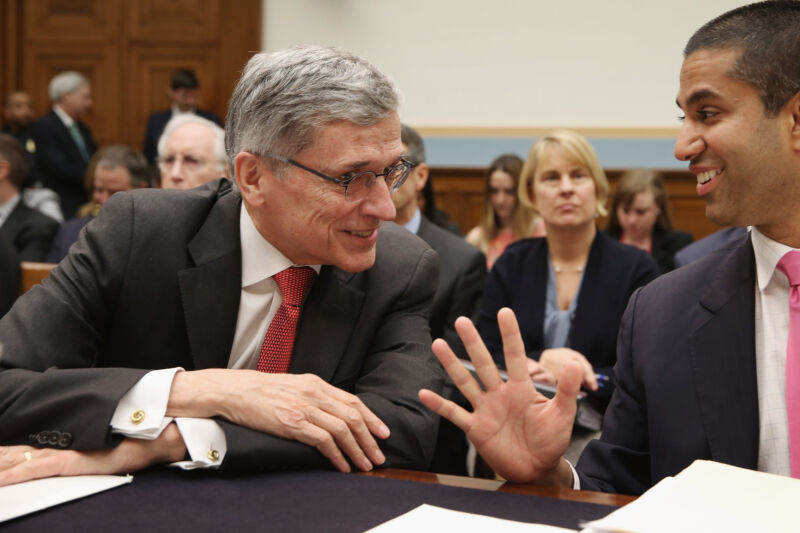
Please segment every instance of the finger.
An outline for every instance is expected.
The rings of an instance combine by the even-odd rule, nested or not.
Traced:
[[[474,378],[472,374],[460,361],[446,342],[441,339],[436,339],[432,345],[433,352],[455,385],[468,401],[474,406],[480,397],[483,391],[480,385]]]
[[[487,390],[494,390],[500,387],[503,382],[499,375],[496,365],[490,353],[483,342],[477,330],[471,320],[466,317],[461,316],[455,322],[455,328],[461,339],[469,356],[475,367],[476,372],[480,381]]]
[[[67,451],[59,450],[52,454],[52,450],[44,449],[39,450],[31,448],[29,451],[31,459],[24,458],[14,466],[4,471],[0,472],[0,486],[4,486],[19,483],[36,479],[51,477],[59,475],[63,467],[63,461],[70,458],[66,455]]]
[[[18,445],[14,446],[0,446],[0,472],[11,468],[29,459],[30,455],[35,449],[33,447],[25,445]]]
[[[423,405],[450,421],[466,433],[472,425],[472,414],[456,404],[427,389],[421,389],[419,392],[419,397]]]
[[[594,369],[590,363],[582,355],[580,362],[583,372],[583,383],[588,390],[596,391],[598,387],[596,376]]]
[[[509,308],[503,308],[498,311],[497,319],[500,331],[503,341],[504,354],[509,378],[510,381],[521,381],[530,379],[528,372],[528,361],[518,323],[513,311]]]
[[[557,383],[553,375],[549,372],[543,369],[537,372],[531,377],[532,381],[539,383],[545,383],[543,384],[553,385]]]
[[[346,421],[321,410],[313,410],[309,415],[309,421],[332,436],[336,446],[345,456],[349,457],[353,465],[364,471],[372,470],[373,465],[366,453],[372,453],[379,452],[377,445],[363,422],[360,425],[360,438],[366,441],[363,445],[358,440],[355,433]]]
[[[570,417],[574,417],[577,406],[576,400],[579,393],[582,377],[582,370],[580,365],[576,361],[571,361],[566,364],[558,381],[557,386],[556,394],[553,400],[558,409],[562,411]]]
[[[347,473],[351,471],[350,466],[331,434],[321,428],[314,425],[308,422],[306,422],[299,427],[299,431],[290,437],[294,439],[314,447],[322,453],[339,471]]]

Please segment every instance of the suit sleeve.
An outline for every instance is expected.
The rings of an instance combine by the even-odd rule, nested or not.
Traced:
[[[132,227],[131,200],[116,196],[87,230],[76,247],[76,252],[53,271],[48,279],[25,294],[0,322],[0,342],[4,345],[0,363],[0,444],[29,444],[77,449],[98,449],[114,444],[108,424],[119,399],[146,371],[130,369],[94,368],[123,277]],[[115,238],[101,238],[113,228]]]
[[[370,319],[368,323],[375,325],[369,332],[355,330],[359,334],[372,336],[358,375],[354,376],[352,386],[339,383],[334,384],[354,393],[389,427],[392,436],[378,443],[386,458],[385,467],[421,469],[427,468],[433,455],[439,422],[438,415],[424,407],[418,399],[418,389],[426,388],[441,394],[444,382],[443,371],[431,352],[428,319],[428,310],[435,291],[438,272],[438,260],[434,251],[427,249],[421,254],[404,284],[381,310],[381,318],[376,321]],[[301,443],[253,431],[222,421],[222,426],[226,434],[228,450],[220,470],[222,476],[289,468],[332,468],[331,463],[314,448]]]

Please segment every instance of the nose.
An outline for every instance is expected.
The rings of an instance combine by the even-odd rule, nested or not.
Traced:
[[[384,178],[378,178],[368,189],[368,193],[361,203],[361,210],[364,215],[377,218],[384,221],[394,220],[396,215],[396,209],[392,200],[388,186]]]
[[[570,193],[574,191],[574,187],[571,176],[567,174],[561,176],[559,187],[561,193]]]
[[[683,161],[690,161],[695,158],[703,152],[705,148],[705,144],[699,132],[692,125],[687,119],[681,126],[674,148],[674,154],[677,159]]]

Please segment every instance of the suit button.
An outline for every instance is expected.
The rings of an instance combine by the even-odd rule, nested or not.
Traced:
[[[62,432],[59,439],[58,443],[58,447],[65,448],[69,447],[73,440],[72,434],[68,432]]]
[[[145,417],[145,411],[140,409],[135,411],[131,414],[131,422],[135,425],[137,425],[144,421]]]
[[[38,444],[42,445],[46,445],[48,441],[49,436],[49,432],[45,431],[38,433],[37,438],[37,440],[36,438]]]
[[[56,431],[50,431],[48,437],[48,442],[51,446],[55,446],[59,443],[60,432]]]
[[[37,442],[38,440],[38,434],[34,433],[32,433],[28,435],[28,442],[33,444]]]

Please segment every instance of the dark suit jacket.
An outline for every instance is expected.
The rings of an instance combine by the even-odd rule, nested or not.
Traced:
[[[187,369],[226,367],[233,339],[241,290],[241,256],[239,230],[240,199],[226,179],[188,191],[140,190],[115,194],[82,233],[79,242],[45,282],[27,293],[0,322],[0,341],[6,345],[0,367],[0,444],[36,443],[78,449],[105,448],[115,443],[108,424],[121,396],[150,369],[182,366]],[[385,224],[378,238],[376,263],[371,269],[355,275],[324,265],[309,294],[301,314],[290,373],[313,373],[341,389],[354,392],[392,430],[389,439],[380,443],[389,467],[425,468],[431,459],[439,416],[422,406],[416,395],[422,386],[442,391],[443,372],[431,353],[427,314],[438,272],[436,254],[420,240],[393,224]],[[221,469],[228,474],[291,467],[331,467],[313,447],[222,422],[229,448]]]
[[[148,118],[145,136],[143,143],[143,153],[150,163],[154,163],[158,154],[157,147],[159,139],[167,123],[172,117],[172,109],[152,113]],[[220,119],[215,114],[197,109],[195,114],[222,126]]]
[[[747,227],[729,227],[713,233],[685,247],[675,254],[675,263],[676,267],[680,267],[694,261],[735,240],[744,239],[748,232]]]
[[[0,234],[0,317],[2,317],[12,306],[18,294],[20,285],[20,262],[15,250],[5,237]]]
[[[638,288],[655,278],[658,274],[657,267],[649,254],[635,247],[620,244],[599,230],[592,244],[584,272],[575,314],[569,336],[569,347],[583,354],[594,367],[596,372],[610,375],[617,358],[616,341],[620,320],[630,296]],[[548,259],[549,254],[546,237],[520,240],[509,245],[490,271],[487,278],[479,324],[479,332],[498,365],[504,365],[502,342],[496,317],[500,308],[509,307],[515,311],[528,355],[537,360],[544,349],[544,324],[547,284],[549,276]],[[608,401],[614,386],[612,381],[593,394],[604,403]]]
[[[87,165],[69,131],[55,112],[51,111],[33,123],[31,130],[36,147],[33,166],[31,170],[31,182],[39,181],[46,187],[52,189],[59,195],[65,219],[72,218],[77,210],[88,199],[85,187],[85,176]],[[89,157],[98,149],[90,129],[84,123],[76,122],[83,137]]]
[[[661,273],[668,272],[676,268],[675,259],[675,254],[680,250],[684,248],[692,242],[693,238],[691,234],[687,232],[678,230],[665,230],[659,227],[654,227],[652,237],[652,255],[658,266]],[[607,233],[614,239],[619,241],[621,233],[608,231]]]
[[[90,216],[87,216],[68,220],[62,223],[59,228],[53,239],[46,258],[46,261],[50,263],[58,263],[67,256],[69,249],[78,239],[80,232],[94,217]]]
[[[0,227],[0,232],[15,249],[21,261],[30,261],[41,262],[45,260],[53,238],[59,227],[59,223],[53,219],[25,205],[20,197],[20,200],[5,222]]]
[[[605,416],[601,439],[589,443],[577,466],[582,488],[638,495],[666,476],[674,476],[696,459],[708,459],[751,469],[756,468],[759,436],[754,327],[755,261],[751,241],[747,238],[680,269],[662,276],[633,295],[623,318],[619,337],[618,360],[615,370],[618,385]]]
[[[430,318],[431,334],[433,338],[444,338],[460,357],[465,357],[466,353],[454,327],[454,320],[463,314],[476,322],[486,274],[486,263],[484,255],[477,249],[446,230],[434,224],[423,216],[417,235],[430,245],[438,253],[440,260],[440,272],[437,290],[431,307]]]

